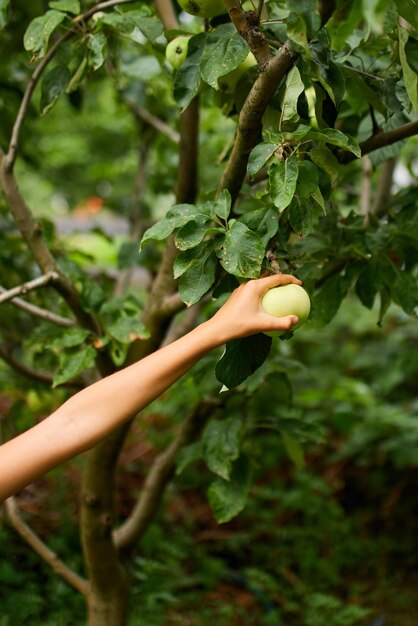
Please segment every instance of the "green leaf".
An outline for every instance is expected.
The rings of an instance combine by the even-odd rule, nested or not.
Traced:
[[[289,457],[293,462],[297,469],[303,469],[305,465],[305,460],[303,450],[301,445],[298,440],[291,436],[287,433],[282,431],[281,434],[286,451]]]
[[[273,146],[274,141],[275,150],[279,148],[281,144],[286,143],[293,145],[295,145],[299,143],[311,132],[312,128],[310,125],[303,124],[299,124],[296,129],[291,132],[287,131],[283,132],[278,132],[273,128],[269,128],[264,132],[269,139]],[[257,145],[263,145],[262,143]]]
[[[326,281],[318,295],[316,295],[313,302],[312,316],[312,322],[315,328],[319,328],[328,324],[336,314],[343,300],[347,293],[350,283],[347,279],[336,274]]]
[[[362,0],[337,0],[337,7],[327,25],[327,30],[330,36],[331,42],[331,47],[337,50],[344,48],[347,44],[347,38],[351,35],[363,18],[363,5]]]
[[[207,221],[214,217],[214,211],[213,204],[208,203],[203,205],[180,204],[175,206],[169,210],[164,218],[145,231],[140,245],[141,249],[147,243],[152,240],[159,241],[165,239],[175,230],[182,227],[190,221],[194,221],[200,223]]]
[[[418,108],[418,76],[414,70],[409,65],[405,50],[405,47],[409,37],[408,31],[400,26],[398,26],[399,42],[399,56],[401,64],[405,86],[414,111],[417,112]]]
[[[87,60],[88,62],[87,56],[83,56],[83,57],[78,67],[71,78],[68,86],[66,90],[67,93],[71,93],[79,89],[81,83],[84,78],[87,67]]]
[[[385,271],[378,257],[370,259],[366,266],[360,274],[356,282],[355,290],[358,297],[364,306],[370,309],[372,309],[375,299],[375,297],[379,290],[383,287],[384,281],[384,275]]]
[[[311,193],[311,198],[320,206],[324,213],[325,213],[325,201],[319,186]]]
[[[373,87],[374,84],[377,88],[378,82],[376,81],[370,81],[370,86],[364,77],[360,75],[357,70],[346,65],[344,68],[344,73],[347,77],[346,86],[346,93],[348,101],[355,107],[358,102],[359,111],[363,110],[366,104],[370,104],[374,109],[386,117],[387,113],[386,109],[377,91]]]
[[[282,108],[281,121],[291,120],[298,116],[297,111],[297,105],[299,96],[304,90],[304,85],[301,79],[299,71],[297,67],[293,66],[286,78],[286,85]]]
[[[191,444],[180,449],[176,457],[176,475],[180,475],[188,465],[202,458],[203,456],[202,441],[198,441]]]
[[[179,282],[179,293],[181,298],[186,305],[190,306],[200,301],[203,295],[208,291],[215,281],[215,273],[217,262],[216,254],[209,250],[201,258],[197,258],[195,262],[181,275]]]
[[[382,326],[382,321],[392,302],[391,294],[387,287],[383,287],[380,291],[380,302],[378,322],[377,321],[378,326]]]
[[[210,228],[207,223],[190,221],[177,231],[175,238],[175,245],[180,251],[184,251],[194,247],[201,243],[205,237],[210,235],[224,232],[224,229],[220,228]]]
[[[409,316],[417,317],[418,311],[418,287],[416,277],[406,271],[396,270],[396,278],[391,287],[391,292],[393,300],[402,307],[402,308]]]
[[[167,216],[146,230],[144,234],[140,243],[140,250],[145,245],[151,241],[160,241],[165,239],[175,230],[176,226],[176,222],[175,218]]]
[[[162,23],[159,19],[147,15],[145,10],[136,9],[120,13],[116,12],[107,13],[103,16],[101,21],[105,24],[117,30],[120,34],[129,36],[133,41],[143,43],[143,36],[152,42],[162,35],[164,31]]]
[[[222,266],[227,272],[236,276],[247,278],[254,278],[259,276],[261,263],[264,257],[265,247],[259,236],[248,228],[244,223],[235,221],[227,232],[221,246],[218,248],[218,254]]]
[[[131,38],[135,41],[139,41],[141,44],[143,39],[137,36],[137,29],[151,42],[155,42],[164,32],[164,28],[162,22],[158,18],[145,15],[142,15],[140,11],[138,15],[131,15],[136,27],[132,33]],[[134,13],[133,11],[129,13]]]
[[[74,378],[80,374],[86,369],[93,366],[96,358],[96,350],[91,346],[87,346],[82,350],[69,354],[66,352],[63,353],[60,360],[60,367],[58,373],[54,376],[53,383],[53,387],[60,385]]]
[[[183,111],[189,105],[191,101],[198,93],[202,82],[200,72],[200,60],[202,55],[204,43],[207,37],[207,33],[201,33],[190,38],[188,45],[188,56],[184,62],[176,73],[174,82],[173,91],[174,99]]]
[[[231,417],[224,420],[212,420],[206,428],[202,438],[203,450],[203,454],[208,467],[211,471],[225,480],[229,481],[233,463],[239,456],[242,431],[242,421],[237,418]]]
[[[270,351],[272,342],[272,338],[262,333],[260,333],[252,336],[234,340],[226,344],[225,352],[216,365],[215,373],[218,380],[229,389],[236,387],[242,383],[262,365],[266,359]]]
[[[317,4],[316,0],[288,0],[287,5],[289,10],[301,16],[304,20],[309,38],[313,38],[321,26],[321,19],[317,9]]]
[[[325,145],[318,147],[313,147],[309,152],[309,156],[312,161],[319,167],[325,171],[333,182],[337,177],[341,167],[336,157]]]
[[[87,41],[87,46],[89,50],[88,59],[88,65],[95,71],[101,67],[104,64],[106,57],[107,40],[106,35],[102,32],[97,32],[99,33],[89,34]]]
[[[268,209],[262,208],[251,211],[239,218],[239,221],[247,225],[249,229],[257,233],[264,245],[266,247],[269,241],[277,232],[279,223],[277,212],[273,207]]]
[[[50,37],[59,24],[66,18],[66,14],[62,12],[54,10],[49,10],[43,15],[38,17],[31,21],[24,35],[24,46],[27,51],[31,51],[36,58],[40,59],[45,55]]]
[[[417,7],[416,0],[395,0],[396,5],[398,9],[400,15],[403,17],[418,31],[418,12]]]
[[[63,65],[58,65],[44,75],[41,86],[41,101],[40,103],[42,116],[43,115],[47,114],[55,104],[68,85],[71,77],[71,73],[67,66]]]
[[[173,277],[177,279],[190,269],[195,263],[200,262],[205,255],[205,250],[203,247],[187,249],[179,253],[176,258],[173,265]]]
[[[117,341],[121,343],[126,343],[128,344],[137,339],[145,339],[149,337],[149,332],[141,320],[133,316],[122,315],[116,319],[113,323],[107,325],[106,329],[107,333]]]
[[[350,136],[332,128],[328,128],[317,131],[313,131],[308,135],[309,139],[322,141],[336,146],[343,149],[348,150],[355,154],[359,159],[361,156],[361,150],[356,140]]]
[[[310,53],[308,45],[307,26],[302,16],[293,12],[289,14],[287,21],[287,36],[291,41],[296,52],[304,53],[310,57]]]
[[[246,503],[251,485],[251,468],[248,460],[245,456],[241,456],[234,464],[231,476],[229,481],[218,478],[211,484],[208,490],[208,500],[218,523],[224,523],[229,521],[242,511]]]
[[[321,209],[317,204],[313,204],[309,198],[303,198],[295,197],[290,205],[288,209],[288,219],[294,231],[305,236],[312,232],[316,224],[321,213]]]
[[[262,142],[257,144],[250,154],[247,167],[247,172],[248,176],[252,177],[264,166],[274,153],[278,147],[278,143]]]
[[[320,82],[337,107],[340,105],[345,93],[345,81],[343,72],[337,64],[330,60],[326,65],[319,63],[320,78]]]
[[[231,197],[230,193],[227,189],[223,189],[220,193],[214,205],[215,212],[217,216],[226,221],[231,211]]]
[[[298,163],[299,171],[296,190],[297,194],[305,198],[309,197],[317,188],[319,179],[317,167],[310,160],[305,160]]]
[[[218,26],[210,33],[206,41],[200,61],[201,78],[213,88],[218,89],[218,78],[227,74],[236,68],[248,56],[249,48],[247,43],[239,34],[233,24],[229,23]]]
[[[83,285],[81,296],[81,304],[83,308],[88,311],[96,313],[105,300],[105,294],[102,288],[98,282],[88,279]]]
[[[274,205],[281,211],[289,205],[295,193],[298,174],[298,164],[297,157],[294,155],[285,160],[275,162],[270,166],[269,173],[269,180],[270,192]]]
[[[418,39],[413,39],[410,35],[409,38],[405,45],[404,49],[408,64],[414,71],[416,73],[418,73]]]
[[[0,0],[0,30],[2,30],[5,26],[7,22],[8,12],[8,8],[10,1],[11,0]]]
[[[76,327],[67,329],[63,335],[53,340],[52,345],[61,348],[69,348],[78,346],[82,344],[90,334],[90,332],[86,330],[79,327]]]
[[[50,8],[71,13],[77,16],[80,12],[80,4],[79,0],[54,0],[49,2]]]

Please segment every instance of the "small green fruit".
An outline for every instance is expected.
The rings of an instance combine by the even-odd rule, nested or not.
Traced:
[[[178,0],[178,3],[185,12],[197,16],[205,18],[211,18],[222,14],[226,12],[226,8],[223,0]]]
[[[166,60],[174,69],[178,70],[184,62],[187,56],[189,36],[185,35],[181,35],[169,42],[166,48]]]
[[[249,52],[245,60],[236,68],[227,74],[223,76],[219,77],[218,81],[219,89],[225,93],[234,93],[237,85],[239,81],[249,69],[258,64],[252,52]]]
[[[299,318],[299,322],[292,328],[292,330],[300,326],[308,318],[310,311],[310,299],[308,294],[301,286],[291,283],[270,289],[261,300],[261,305],[265,312],[276,317],[284,317],[290,315],[295,315]],[[275,337],[281,335],[283,331],[274,331],[265,334]]]

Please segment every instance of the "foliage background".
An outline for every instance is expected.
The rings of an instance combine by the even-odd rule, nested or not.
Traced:
[[[317,626],[413,625],[418,613],[416,600],[417,374],[417,296],[416,137],[371,151],[369,157],[337,165],[338,147],[319,141],[319,156],[301,157],[308,191],[299,184],[295,203],[284,207],[272,199],[280,165],[271,167],[270,189],[245,182],[234,210],[239,219],[257,209],[280,212],[280,228],[272,246],[279,266],[300,276],[313,297],[313,318],[289,341],[276,340],[263,366],[223,399],[222,413],[215,408],[201,440],[179,453],[176,477],[167,485],[162,506],[129,556],[131,580],[128,625],[218,624]],[[82,309],[100,317],[104,345],[115,366],[121,365],[145,330],[139,320],[164,259],[166,243],[153,240],[138,253],[138,240],[155,223],[159,240],[166,212],[176,203],[182,159],[172,132],[159,132],[143,116],[147,110],[177,133],[182,132],[177,91],[191,80],[174,75],[164,60],[165,40],[152,7],[140,2],[133,6],[156,32],[149,39],[126,28],[119,12],[110,9],[108,27],[97,25],[106,32],[107,51],[89,48],[82,36],[60,49],[55,66],[69,68],[73,86],[54,103],[54,90],[38,86],[24,121],[15,173],[22,194],[43,229],[44,240],[81,295]],[[361,143],[377,129],[393,130],[416,120],[418,25],[406,2],[357,3],[339,4],[327,27],[330,41],[308,50],[307,42],[319,25],[309,21],[316,3],[271,3],[269,9],[278,20],[267,29],[270,38],[281,44],[287,34],[300,56],[298,67],[306,89],[314,84],[318,130],[335,126]],[[1,304],[1,410],[3,438],[11,437],[51,412],[66,396],[98,375],[92,367],[97,348],[80,327],[62,330],[7,303]],[[117,523],[127,519],[155,460],[167,449],[178,426],[204,400],[219,398],[220,382],[214,374],[222,351],[208,357],[137,419],[127,436],[117,469]],[[4,514],[1,529],[1,624],[85,624],[85,600],[23,543]],[[89,577],[79,538],[80,490],[86,459],[77,459],[33,484],[16,498],[23,518],[72,570]],[[34,66],[21,43],[29,23],[55,3],[31,2],[0,2],[5,27],[1,41],[0,143],[6,154],[17,109]],[[248,88],[242,84],[235,100],[206,86],[200,95],[199,200],[214,203],[214,191],[225,177],[239,110]],[[0,198],[0,276],[6,290],[40,274],[31,253],[12,219],[7,197]],[[219,525],[208,502],[209,487],[230,473],[238,451],[251,461],[253,482],[245,509],[230,521]],[[292,135],[300,125],[312,122],[296,76],[296,92],[281,86],[264,119],[282,120],[285,95],[290,111],[285,128]],[[170,317],[171,330],[207,319],[222,300],[223,294]],[[62,316],[71,316],[70,307],[49,287],[30,294],[28,301]],[[187,20],[175,6],[184,30],[201,32],[201,20]],[[203,294],[184,283],[182,294],[197,302]],[[277,127],[261,138],[276,145],[283,140]],[[325,213],[310,198],[318,186],[324,199]],[[392,183],[383,199],[378,196],[386,178]],[[290,9],[294,18],[283,21],[282,12]],[[271,148],[261,146],[261,162]],[[263,267],[272,262],[262,251]],[[239,476],[234,485],[245,484],[245,476]],[[301,215],[299,197],[308,209]],[[211,423],[223,430],[211,433]],[[39,381],[39,372],[51,373]]]

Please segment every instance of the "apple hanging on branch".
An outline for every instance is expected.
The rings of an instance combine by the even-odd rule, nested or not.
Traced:
[[[190,36],[186,35],[180,35],[168,43],[165,54],[167,62],[176,70],[178,70],[184,62],[187,56],[188,48],[188,44]]]
[[[293,330],[297,328],[306,321],[310,312],[310,299],[308,294],[301,286],[294,284],[286,284],[271,289],[261,298],[261,305],[264,311],[269,314],[276,317],[284,317],[290,315],[295,315],[299,318],[299,322],[291,329]],[[273,337],[279,336],[284,333],[280,331],[273,331],[265,333]]]

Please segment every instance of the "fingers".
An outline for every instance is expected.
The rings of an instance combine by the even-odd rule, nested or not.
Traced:
[[[263,294],[270,289],[278,286],[291,283],[299,285],[303,284],[299,279],[292,275],[284,274],[276,274],[263,278],[257,279],[253,281],[257,286],[261,294]]]
[[[281,318],[276,318],[277,323],[280,330],[289,330],[299,322],[299,318],[297,316],[293,315],[289,315]]]
[[[268,316],[264,318],[261,326],[263,326],[262,332],[275,331],[287,331],[292,329],[299,322],[299,318],[295,315],[291,315],[280,317],[274,317],[267,314],[265,315]]]

